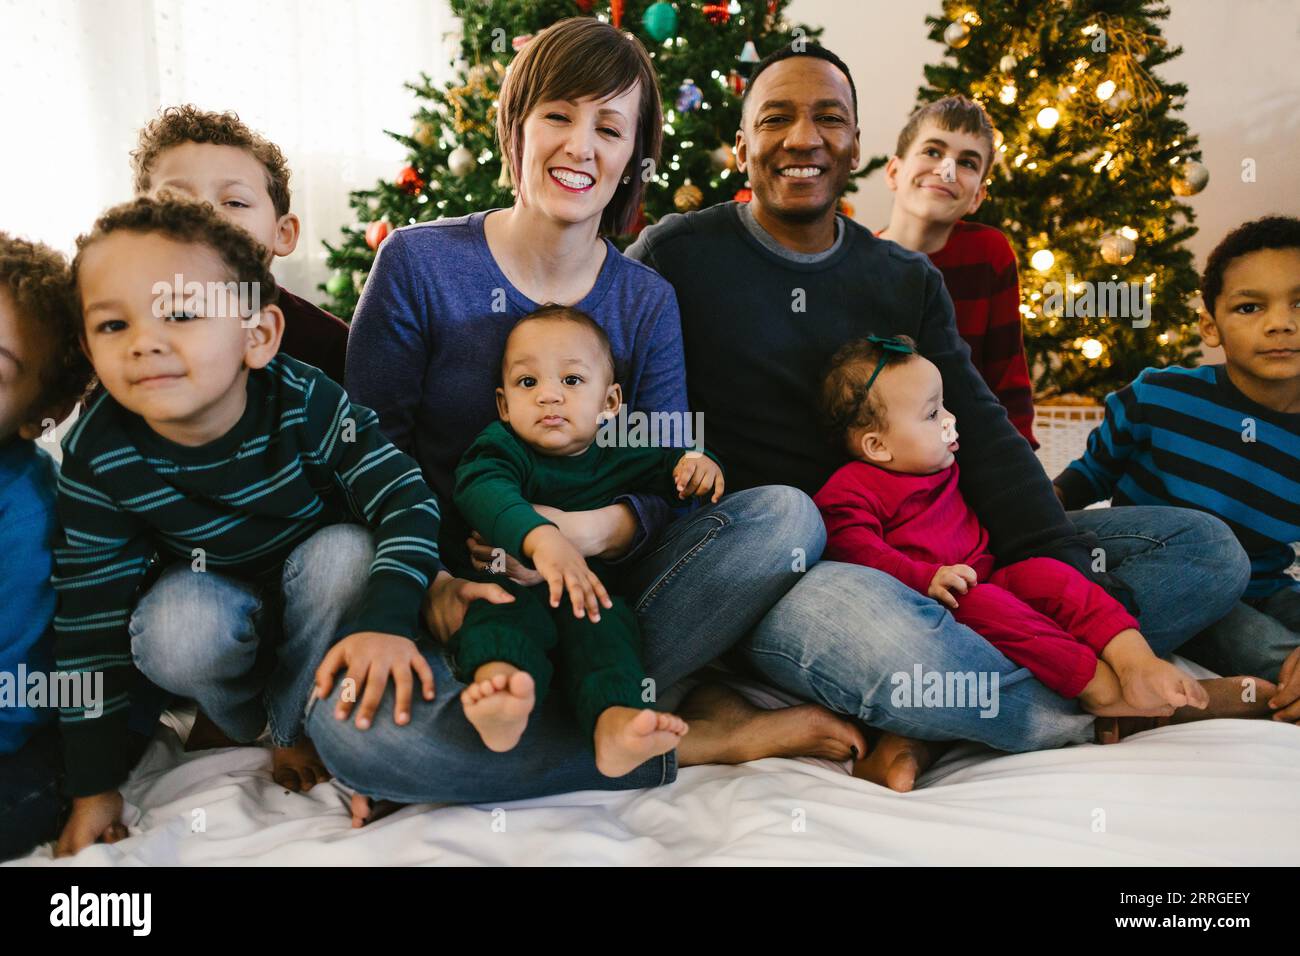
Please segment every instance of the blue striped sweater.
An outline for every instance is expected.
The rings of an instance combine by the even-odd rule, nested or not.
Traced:
[[[317,369],[281,354],[263,369],[249,372],[247,406],[239,422],[224,436],[200,447],[184,447],[160,436],[102,391],[63,440],[64,457],[58,483],[58,512],[64,531],[55,550],[55,658],[61,672],[103,672],[103,711],[99,717],[86,717],[84,709],[61,709],[70,794],[89,795],[117,787],[129,773],[124,734],[135,674],[127,624],[149,571],[177,561],[193,562],[200,554],[208,570],[277,588],[287,554],[322,527],[343,522],[360,523],[373,529],[376,551],[354,629],[415,636],[423,594],[441,566],[438,554],[439,506],[414,461],[382,437],[374,411],[350,402],[342,388]]]
[[[1282,589],[1300,587],[1300,414],[1279,413],[1251,401],[1233,385],[1222,364],[1195,368],[1145,369],[1131,384],[1107,396],[1105,418],[1089,437],[1087,451],[1056,479],[1068,510],[1110,497],[1115,505],[1172,505],[1204,511],[1223,519],[1237,536],[1250,559],[1252,574],[1246,597],[1261,598]]]

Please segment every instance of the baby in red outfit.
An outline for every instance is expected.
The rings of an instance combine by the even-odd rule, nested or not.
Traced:
[[[824,559],[855,563],[882,570],[946,605],[958,621],[972,628],[1016,664],[1027,668],[1045,685],[1097,715],[1167,715],[1182,706],[1205,708],[1210,699],[1199,682],[1177,667],[1156,657],[1139,631],[1137,621],[1103,589],[1070,566],[1050,558],[1032,558],[997,568],[988,547],[988,535],[958,489],[956,418],[943,407],[943,378],[935,365],[919,354],[909,338],[886,339],[874,337],[843,347],[834,358],[821,395],[825,414],[855,460],[837,470],[815,497],[828,531]]]

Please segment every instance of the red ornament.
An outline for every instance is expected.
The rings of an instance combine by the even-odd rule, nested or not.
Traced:
[[[616,28],[621,27],[621,23],[624,11],[624,0],[611,0],[610,6],[611,14],[611,22]]]
[[[851,203],[844,199],[840,199],[839,208],[840,213],[849,218],[853,218],[855,214],[855,208]]]
[[[729,71],[728,76],[728,84],[733,93],[738,97],[743,94],[747,84],[746,78],[734,69]]]
[[[391,233],[392,229],[389,223],[385,220],[379,220],[370,223],[367,227],[365,235],[366,243],[371,250],[377,250],[384,239]]]
[[[714,25],[725,25],[729,20],[731,15],[727,4],[717,3],[706,4],[701,7],[701,11]]]
[[[594,0],[576,0],[576,4],[581,11],[585,13],[589,13],[592,11]]]
[[[733,197],[733,200],[740,203],[747,203],[751,201],[753,197],[752,189],[748,187],[743,187],[737,191]]]
[[[396,186],[404,192],[413,195],[418,194],[425,186],[425,182],[414,167],[407,165],[398,175],[396,179]]]

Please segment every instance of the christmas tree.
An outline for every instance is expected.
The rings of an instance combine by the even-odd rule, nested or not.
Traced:
[[[511,58],[536,31],[569,16],[594,15],[633,34],[645,45],[657,68],[665,114],[663,153],[654,179],[647,184],[642,224],[655,222],[668,212],[690,210],[745,196],[743,177],[737,174],[732,146],[740,120],[741,98],[749,72],[761,57],[798,38],[815,40],[821,31],[787,23],[782,13],[789,0],[732,0],[666,3],[661,0],[448,0],[463,27],[455,81],[439,89],[426,74],[408,86],[420,102],[410,133],[385,131],[409,150],[407,164],[390,180],[350,194],[358,224],[345,227],[339,244],[326,243],[331,276],[320,288],[330,296],[326,308],[343,318],[351,317],[378,246],[394,227],[513,204],[515,194],[501,163],[495,138],[495,101]]]
[[[942,17],[927,17],[931,38],[949,46],[944,62],[924,68],[927,84],[917,93],[921,104],[958,92],[983,103],[997,132],[988,198],[972,219],[1004,230],[1019,258],[1026,348],[1039,399],[1076,395],[1096,399],[1132,380],[1144,367],[1184,364],[1199,356],[1194,303],[1200,287],[1186,239],[1195,233],[1193,211],[1177,197],[1198,192],[1209,179],[1194,138],[1178,116],[1187,87],[1162,81],[1155,71],[1182,52],[1162,39],[1159,27],[1169,10],[1149,0],[986,0],[977,4],[945,0]],[[885,163],[878,156],[869,169]]]

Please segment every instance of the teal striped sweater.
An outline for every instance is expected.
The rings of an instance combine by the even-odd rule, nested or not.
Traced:
[[[415,462],[382,437],[374,411],[350,402],[343,389],[315,368],[280,354],[264,369],[249,372],[247,406],[238,424],[218,440],[195,448],[165,440],[106,393],[99,394],[63,440],[64,458],[58,484],[58,510],[64,534],[55,550],[55,656],[61,672],[104,672],[102,716],[87,718],[82,708],[61,710],[69,792],[76,797],[116,788],[130,772],[125,733],[132,686],[136,680],[127,625],[150,567],[202,558],[207,570],[277,587],[287,554],[322,527],[343,522],[363,523],[374,532],[376,551],[355,629],[415,637],[423,594],[441,566],[437,549],[440,509]]]

